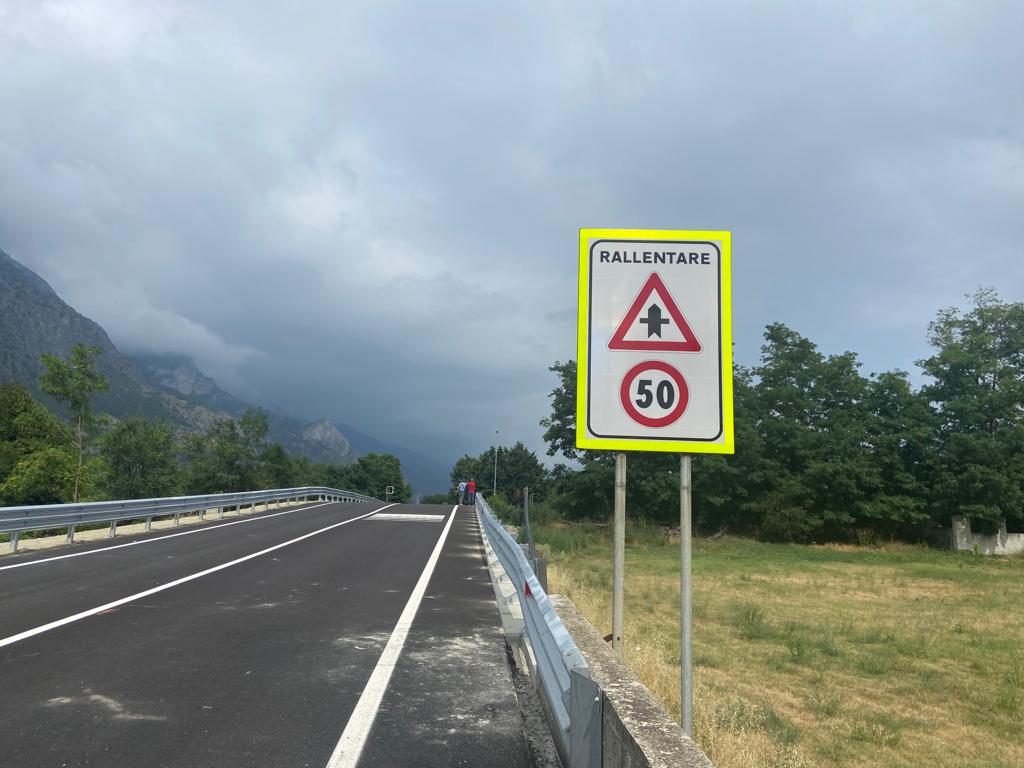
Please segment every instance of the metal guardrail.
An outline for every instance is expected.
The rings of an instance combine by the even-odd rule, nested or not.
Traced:
[[[316,499],[320,501],[338,501],[360,503],[380,501],[374,498],[354,492],[323,487],[303,487],[248,492],[132,500],[104,501],[73,504],[59,504],[7,507],[0,507],[0,533],[10,533],[10,551],[17,551],[19,533],[23,532],[67,528],[68,543],[73,541],[76,527],[87,524],[110,523],[110,538],[115,536],[117,523],[127,520],[142,519],[146,521],[146,531],[150,530],[153,518],[174,516],[176,525],[182,514],[198,513],[202,519],[208,510],[218,510],[218,517],[223,517],[226,507],[239,508],[264,504],[267,509],[270,503]]]
[[[507,574],[514,581],[522,610],[525,635],[535,658],[540,686],[553,718],[552,731],[563,762],[571,767],[594,764],[593,735],[598,735],[596,764],[600,766],[600,707],[594,705],[596,686],[592,681],[588,663],[562,622],[531,567],[523,550],[494,515],[485,499],[479,493],[476,497],[476,507],[481,526]]]

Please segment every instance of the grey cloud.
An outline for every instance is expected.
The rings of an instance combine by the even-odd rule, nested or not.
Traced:
[[[444,456],[487,446],[495,430],[538,447],[552,360],[574,356],[575,238],[579,226],[733,228],[737,359],[753,362],[764,323],[783,319],[830,351],[857,350],[870,371],[908,365],[924,352],[925,325],[935,311],[983,282],[1018,300],[1024,287],[1019,244],[1024,234],[1023,50],[1017,40],[1024,13],[1017,3],[722,4],[576,5],[309,3],[299,12],[250,3],[0,3],[0,246],[42,273],[72,304],[104,325],[118,342],[134,348],[181,349],[240,394],[310,416],[325,415]]]

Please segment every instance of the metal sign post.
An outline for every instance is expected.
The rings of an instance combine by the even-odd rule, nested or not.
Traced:
[[[616,450],[612,638],[615,653],[623,653],[626,450],[680,453],[680,576],[681,708],[684,731],[692,736],[693,711],[691,455],[695,453],[734,453],[731,314],[731,232],[724,231],[580,229],[579,246],[579,290],[577,367],[576,446],[586,450]]]
[[[614,652],[622,659],[623,656],[624,605],[625,512],[626,471],[627,469],[626,456],[625,452],[618,452],[616,456],[614,502],[614,528],[613,532],[614,548],[613,577],[613,602],[612,609],[613,617],[612,640]]]
[[[693,734],[693,658],[692,635],[692,555],[691,455],[683,454],[680,458],[680,586],[681,593],[680,612],[681,669],[680,674],[680,687],[682,726],[685,733],[692,738]]]
[[[391,485],[387,485],[385,491],[386,498],[385,500],[386,504],[390,500],[390,496],[395,494],[395,488]]]
[[[528,552],[528,558],[536,561],[537,553],[533,537],[532,529],[529,516],[529,487],[523,488],[524,498],[524,526],[526,531]]]

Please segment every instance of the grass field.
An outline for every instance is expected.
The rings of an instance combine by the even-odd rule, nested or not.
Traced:
[[[939,768],[1024,767],[1024,559],[995,559],[901,546],[877,549],[839,546],[771,545],[740,538],[694,543],[696,698],[695,737],[719,768],[814,766],[897,766]],[[678,549],[654,531],[632,529],[627,551],[625,637],[627,662],[674,716],[679,717]],[[550,591],[568,595],[602,634],[611,631],[611,549],[607,531],[547,527],[536,534],[550,558]]]

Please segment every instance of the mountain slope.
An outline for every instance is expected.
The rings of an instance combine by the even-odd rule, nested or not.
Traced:
[[[148,390],[138,369],[118,351],[102,328],[67,305],[44,280],[0,250],[0,380],[15,379],[27,385],[35,395],[52,407],[53,401],[39,390],[37,382],[43,368],[39,355],[46,352],[64,357],[77,342],[98,347],[103,351],[97,360],[98,369],[110,382],[110,391],[97,396],[97,409],[116,415],[166,416],[167,406],[157,392]]]
[[[167,420],[182,434],[205,431],[219,419],[239,416],[253,406],[220,388],[215,380],[205,375],[188,355],[147,353],[121,354],[102,327],[66,304],[45,280],[0,250],[0,382],[14,379],[28,386],[36,397],[58,412],[64,411],[38,388],[37,381],[43,369],[39,356],[45,352],[65,357],[77,342],[100,347],[97,366],[110,383],[110,391],[96,397],[96,410],[121,418],[139,415]],[[273,411],[267,411],[271,440],[282,443],[288,451],[325,463],[352,463],[361,453],[391,453],[400,459],[406,479],[418,493],[430,493],[448,488],[448,468],[435,460],[399,445],[387,443],[343,424],[335,425],[326,420],[309,422]]]
[[[137,366],[147,384],[169,396],[182,400],[190,406],[238,417],[254,406],[221,389],[215,380],[205,375],[188,355],[168,353],[134,353],[129,357]],[[356,452],[345,435],[326,420],[308,422],[272,411],[266,411],[272,440],[279,442],[289,451],[306,456],[314,461],[328,463],[348,463],[355,460]]]
[[[220,389],[214,380],[202,374],[189,357],[178,355],[139,355],[139,365],[119,351],[102,328],[65,303],[45,280],[0,250],[0,382],[13,379],[26,384],[37,398],[60,413],[63,409],[38,389],[38,379],[43,369],[40,354],[49,353],[65,357],[77,342],[101,348],[96,365],[109,382],[110,390],[96,397],[96,410],[121,418],[138,415],[168,420],[180,433],[203,432],[219,420],[239,415],[252,406]],[[327,422],[305,422],[279,414],[269,413],[270,437],[292,451],[319,462],[352,463],[357,454],[343,434]]]
[[[374,453],[391,453],[400,459],[403,475],[418,494],[429,494],[447,491],[449,487],[450,468],[433,459],[405,447],[376,439],[346,424],[337,424],[338,428],[346,435],[353,446],[360,454]]]

